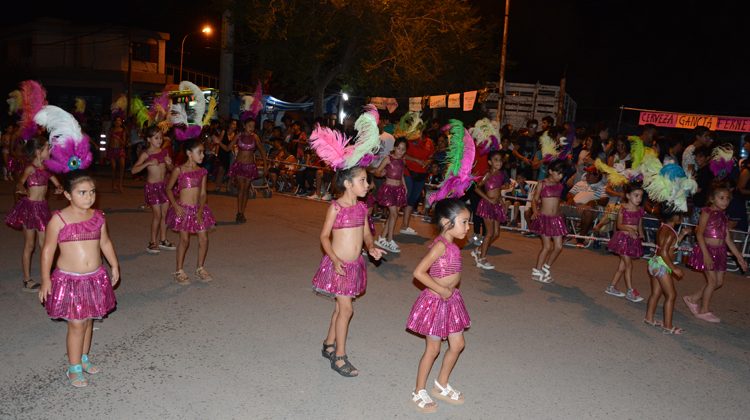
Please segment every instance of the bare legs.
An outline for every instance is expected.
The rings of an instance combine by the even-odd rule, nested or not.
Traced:
[[[389,213],[388,218],[385,224],[384,229],[386,240],[390,241],[394,239],[393,238],[395,227],[398,217],[398,207],[394,206],[388,206]]]
[[[555,261],[561,252],[562,250],[562,237],[560,236],[553,237],[541,236],[542,240],[542,248],[539,253],[537,260],[536,269],[541,269],[544,264],[551,266]]]
[[[208,237],[206,231],[201,231],[197,233],[198,239],[199,249],[197,267],[204,267],[207,254],[208,250]]]
[[[238,186],[237,207],[237,211],[238,215],[244,215],[248,199],[250,180],[246,178],[242,177],[237,177]]]
[[[36,230],[23,229],[24,239],[24,246],[22,256],[22,268],[24,277],[24,281],[31,279],[31,261],[33,253],[36,247],[36,241],[38,239],[40,250],[43,245],[45,237],[45,232],[38,232],[38,236]]]
[[[485,259],[489,248],[494,241],[499,237],[499,223],[497,220],[489,219],[485,219],[486,229],[486,236],[483,241],[480,247],[480,258]]]
[[[704,275],[707,283],[694,293],[688,296],[688,300],[693,303],[700,304],[699,314],[710,312],[709,307],[710,301],[715,291],[723,286],[724,272],[708,271],[704,271]]]
[[[632,282],[632,261],[630,257],[624,256],[620,256],[620,261],[617,272],[615,273],[611,282],[611,287],[616,287],[621,278],[624,276],[625,280],[626,286],[628,290],[633,289]]]
[[[445,354],[437,380],[443,386],[448,385],[450,375],[457,361],[460,354],[465,347],[465,343],[463,333],[455,333],[448,336],[449,347]],[[433,365],[440,352],[442,340],[426,337],[425,340],[425,350],[420,360],[417,375],[415,392],[426,388],[426,382]]]
[[[190,234],[184,231],[180,231],[179,242],[177,248],[177,271],[183,270],[185,256],[190,244]],[[198,256],[197,267],[199,268],[204,266],[208,250],[208,237],[206,231],[197,232],[199,249],[198,252]]]
[[[218,192],[224,184],[223,179],[224,179],[225,171],[226,173],[224,166],[220,164],[217,170],[215,181],[216,186],[214,190]]]
[[[647,304],[647,310],[645,318],[646,321],[653,322],[658,303],[663,294],[665,298],[663,313],[663,324],[664,328],[671,329],[673,328],[672,320],[676,298],[676,290],[674,285],[674,281],[671,275],[667,274],[659,278],[649,275],[651,284],[651,289],[652,293],[649,297]]]
[[[118,157],[110,160],[111,161],[112,175],[112,190],[115,191],[123,192],[123,184],[125,165],[125,157]],[[118,171],[118,163],[119,165],[119,174]]]
[[[409,227],[409,226],[411,215],[414,209],[411,205],[407,205],[404,210],[404,213],[402,221],[402,229],[405,229]]]
[[[93,319],[87,319],[85,320],[68,320],[68,329],[66,341],[67,352],[70,365],[74,365],[81,364],[81,356],[88,353],[90,351],[93,327]]]
[[[346,342],[349,324],[353,313],[352,297],[343,296],[336,296],[335,308],[331,320],[327,337],[324,342],[327,343],[335,343],[336,347],[336,356],[342,356],[346,355]],[[346,363],[343,359],[336,362],[336,366],[341,367]],[[358,375],[358,370],[353,370],[351,374]]]
[[[163,241],[166,240],[166,224],[165,220],[166,216],[166,212],[169,205],[168,203],[161,203],[163,204],[152,205],[152,212],[151,235],[150,242],[157,243],[157,233],[159,237],[159,240]]]

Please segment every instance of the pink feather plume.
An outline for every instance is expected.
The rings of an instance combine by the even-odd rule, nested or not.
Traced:
[[[342,168],[346,160],[353,153],[353,148],[347,145],[350,141],[343,132],[317,125],[311,134],[310,141],[311,145],[319,157],[330,165],[334,169],[338,169]]]
[[[190,125],[186,127],[183,126],[179,127],[175,127],[175,138],[179,141],[183,141],[199,137],[203,128],[199,125]]]
[[[82,140],[77,141],[72,138],[68,138],[54,147],[50,151],[50,159],[44,161],[44,165],[53,172],[58,173],[66,173],[73,170],[88,168],[92,162],[93,158],[89,148],[89,139],[85,134]]]
[[[165,119],[169,116],[169,112],[171,103],[171,99],[168,92],[164,92],[157,98],[155,98],[148,112],[150,121],[153,125]]]
[[[262,109],[262,101],[263,97],[262,86],[259,80],[258,81],[255,92],[253,96],[254,100],[250,107],[250,111],[252,118],[256,118]]]
[[[46,103],[46,90],[37,82],[32,80],[22,81],[20,87],[22,98],[22,103],[23,109],[21,122],[22,134],[22,138],[26,140],[32,138],[37,132],[37,125],[34,120],[35,115],[39,112]]]

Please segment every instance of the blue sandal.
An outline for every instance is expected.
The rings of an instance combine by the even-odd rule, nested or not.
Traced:
[[[89,359],[87,354],[83,354],[81,358],[81,362],[82,370],[88,374],[95,374],[100,372],[100,371],[99,367],[92,364]]]
[[[83,375],[83,369],[81,364],[77,364],[75,365],[71,365],[67,370],[65,375],[67,380],[69,381],[71,385],[77,388],[85,387],[89,384]],[[75,375],[71,378],[71,374]]]

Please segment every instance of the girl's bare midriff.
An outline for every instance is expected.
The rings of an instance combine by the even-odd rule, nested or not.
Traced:
[[[336,256],[343,262],[354,262],[361,254],[363,239],[363,229],[362,225],[357,227],[338,229],[333,230],[332,237],[332,248]]]
[[[89,273],[96,271],[102,264],[100,245],[100,240],[94,240],[65,242],[59,243],[60,252],[57,262],[57,268],[63,271],[82,274]]]

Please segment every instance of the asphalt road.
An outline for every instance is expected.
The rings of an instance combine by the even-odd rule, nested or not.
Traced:
[[[249,202],[246,225],[234,225],[234,197],[210,194],[209,203],[220,224],[211,235],[207,265],[216,282],[182,287],[172,281],[175,253],[147,254],[149,213],[139,209],[143,194],[139,184],[129,180],[124,194],[109,193],[109,179],[100,180],[98,204],[105,212],[122,269],[117,310],[96,326],[92,356],[102,369],[85,389],[74,389],[65,382],[65,323],[50,321],[35,296],[21,291],[20,255],[23,235],[5,226],[0,229],[0,315],[2,374],[0,378],[0,418],[25,419],[89,418],[128,419],[300,419],[421,418],[409,401],[424,340],[405,331],[406,316],[419,291],[410,275],[434,234],[431,226],[417,220],[418,237],[397,236],[403,251],[378,267],[368,264],[368,292],[356,302],[348,345],[349,358],[360,371],[359,378],[344,378],[333,372],[319,353],[334,304],[311,292],[311,278],[321,258],[318,238],[326,203],[278,196]],[[465,335],[467,343],[451,378],[451,385],[465,393],[466,403],[459,407],[442,404],[430,418],[491,419],[670,418],[745,419],[750,408],[750,352],[749,279],[732,273],[715,296],[714,310],[724,321],[716,326],[694,319],[679,300],[674,322],[688,331],[684,336],[669,336],[642,323],[646,303],[635,304],[603,294],[618,260],[604,252],[566,248],[553,270],[557,283],[545,286],[530,280],[529,274],[540,243],[513,233],[503,233],[488,257],[498,268],[488,272],[474,267],[466,249],[461,289],[474,325]],[[635,262],[635,283],[645,297],[649,294],[645,260]],[[12,206],[12,184],[0,183],[0,217]],[[693,290],[703,281],[701,274],[692,272],[677,286],[680,295]],[[187,256],[186,269],[192,278],[198,249],[195,238]],[[52,208],[64,207],[66,201],[52,198]],[[34,256],[33,274],[38,280],[39,260]]]

